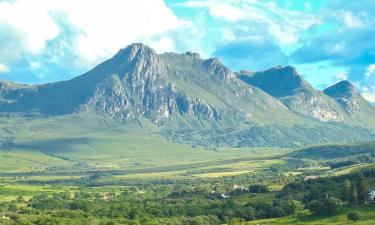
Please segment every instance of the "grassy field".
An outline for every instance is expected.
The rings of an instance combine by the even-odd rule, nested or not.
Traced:
[[[290,149],[267,148],[227,148],[209,149],[172,142],[163,138],[159,133],[158,128],[143,121],[118,125],[121,123],[106,118],[75,115],[58,117],[53,119],[43,118],[31,120],[20,118],[9,120],[1,119],[0,124],[0,147],[0,173],[13,172],[24,172],[52,170],[92,170],[129,169],[173,166],[230,160],[277,156],[286,153]]]
[[[21,196],[26,199],[41,193],[50,193],[48,194],[55,193],[69,191],[77,191],[78,187],[69,186],[53,185],[30,185],[15,183],[14,180],[6,182],[2,181],[0,183],[0,201],[6,201],[13,200],[20,196]]]

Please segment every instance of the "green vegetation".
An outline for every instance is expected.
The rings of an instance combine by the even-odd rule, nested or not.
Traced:
[[[123,185],[111,185],[111,181],[103,184],[103,179],[106,175],[95,174],[85,179],[78,178],[76,185],[69,187],[69,180],[64,180],[58,185],[47,184],[52,180],[38,178],[38,183],[29,184],[28,178],[22,177],[17,178],[13,177],[2,178],[1,183],[6,184],[0,187],[0,196],[15,196],[10,199],[3,199],[0,204],[2,215],[0,219],[1,224],[26,224],[30,225],[53,224],[63,225],[68,224],[183,224],[293,224],[297,223],[306,224],[350,224],[357,219],[357,224],[371,224],[375,218],[373,213],[375,205],[362,198],[361,194],[356,195],[356,212],[351,212],[351,189],[354,184],[356,191],[360,193],[374,183],[375,177],[375,166],[370,166],[355,172],[340,176],[332,176],[308,180],[304,180],[302,176],[284,176],[280,174],[280,169],[265,167],[253,173],[239,175],[231,177],[225,177],[205,179],[150,179],[146,181],[141,178]],[[283,184],[281,189],[271,188],[276,183]],[[283,168],[289,170],[294,168]]]
[[[0,224],[26,224],[30,225],[55,224],[201,224],[252,224],[252,220],[259,224],[332,224],[353,223],[347,217],[353,206],[359,214],[358,224],[369,224],[374,219],[370,212],[374,208],[367,198],[367,193],[375,188],[374,169],[371,165],[372,143],[362,143],[316,146],[293,151],[289,149],[265,148],[211,148],[195,147],[163,139],[159,129],[143,123],[144,129],[137,124],[130,123],[116,127],[115,121],[104,118],[86,118],[75,115],[52,121],[48,119],[32,120],[23,120],[24,129],[12,128],[11,138],[4,140],[5,145],[0,152],[0,206],[2,215]],[[315,157],[315,151],[320,152],[327,151],[330,157],[323,158]],[[55,127],[66,126],[70,129],[64,134]],[[3,121],[3,128],[9,127],[9,121]],[[85,132],[88,128],[97,130],[94,132]],[[5,128],[1,132],[10,133]],[[352,153],[347,155],[342,149]],[[357,218],[351,214],[350,218]]]
[[[229,164],[221,161],[233,160],[236,162],[242,159],[249,160],[253,158],[267,157],[285,153],[289,149],[267,148],[212,148],[194,147],[164,139],[159,129],[144,121],[124,123],[104,117],[76,114],[67,116],[55,117],[51,119],[46,118],[34,119],[18,118],[0,119],[0,136],[7,137],[2,141],[0,137],[0,144],[5,143],[6,147],[0,147],[0,173],[9,171],[14,172],[56,171],[75,170],[108,170],[119,169],[126,170],[196,164],[200,163],[209,165],[218,164]]]
[[[307,147],[297,151],[290,153],[290,157],[316,159],[322,160],[323,159],[330,160],[334,159],[351,157],[356,156],[368,156],[372,159],[375,154],[375,142],[357,142],[355,143],[350,143],[330,144]]]
[[[23,224],[27,221],[33,224],[85,224],[89,222],[93,224],[217,224],[223,223],[241,224],[254,219],[260,224],[267,224],[265,218],[276,217],[284,217],[276,220],[272,219],[270,224],[298,222],[303,223],[325,221],[331,221],[333,217],[342,220],[349,207],[344,199],[350,199],[350,190],[347,197],[345,186],[349,186],[349,191],[354,183],[359,191],[365,182],[370,183],[374,173],[372,167],[364,170],[359,174],[350,174],[343,176],[322,178],[305,182],[300,180],[301,176],[280,176],[280,167],[264,167],[258,168],[258,172],[228,177],[213,178],[201,180],[197,178],[191,179],[180,179],[170,182],[170,177],[148,178],[137,177],[120,185],[112,185],[113,180],[119,180],[118,176],[107,179],[107,175],[92,175],[86,178],[80,177],[62,179],[44,176],[35,177],[3,178],[1,182],[9,184],[1,187],[0,192],[1,196],[14,196],[1,204],[5,217],[2,222],[6,224]],[[368,207],[373,210],[369,205],[365,207],[357,207],[361,214],[361,222],[371,221],[372,215],[367,215]],[[282,189],[275,190],[272,186],[276,183],[284,184]],[[76,180],[76,184],[71,187],[71,180]],[[48,183],[52,182],[60,182],[57,186]],[[357,195],[358,200],[356,204],[361,204],[359,195]],[[222,197],[221,193],[225,193],[229,198]],[[322,201],[319,196],[324,197]]]
[[[348,219],[356,222],[357,221],[360,219],[360,214],[356,211],[352,211],[348,213],[347,216]]]

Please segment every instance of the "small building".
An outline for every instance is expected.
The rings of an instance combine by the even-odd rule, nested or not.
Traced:
[[[223,193],[219,196],[224,199],[227,199],[231,196],[224,194],[226,193]]]
[[[243,185],[239,185],[235,184],[233,187],[234,190],[238,191],[245,192],[249,190],[249,188],[248,188]]]
[[[368,197],[369,201],[375,201],[375,190],[371,190],[370,192],[369,190]]]
[[[317,176],[312,176],[314,175],[310,176],[306,176],[304,179],[304,181],[312,180],[320,178]]]

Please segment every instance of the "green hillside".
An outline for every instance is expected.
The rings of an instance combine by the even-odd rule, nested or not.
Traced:
[[[356,143],[352,143],[330,144],[322,145],[307,147],[293,152],[289,154],[289,156],[299,158],[304,158],[324,160],[334,159],[341,158],[359,156],[365,154],[375,154],[375,142],[358,142]]]
[[[73,115],[48,118],[31,119],[25,118],[15,118],[3,119],[0,126],[1,133],[0,166],[1,172],[11,172],[51,170],[56,171],[61,170],[102,169],[129,169],[181,165],[233,159],[244,157],[253,158],[264,156],[277,152],[266,148],[253,150],[248,148],[238,149],[229,149],[225,148],[211,149],[200,147],[195,147],[185,144],[172,142],[163,138],[159,129],[145,120],[125,123],[105,117],[86,114],[73,114]]]

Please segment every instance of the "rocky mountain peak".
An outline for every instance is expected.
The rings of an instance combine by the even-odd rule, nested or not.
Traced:
[[[293,80],[294,82],[298,82],[299,86],[303,80],[296,68],[288,65],[289,66],[277,66],[263,72],[271,73],[275,76],[281,77],[278,79],[284,79]]]
[[[190,57],[196,59],[201,59],[200,54],[196,52],[187,51],[187,52],[182,55],[184,55],[188,57]]]
[[[119,68],[117,74],[124,76],[128,83],[134,86],[134,87],[149,80],[155,80],[157,76],[161,76],[164,72],[164,65],[158,54],[151,48],[143,44],[139,43],[134,43],[119,51],[111,60],[111,67]]]
[[[323,91],[325,94],[334,98],[349,98],[356,97],[359,95],[355,88],[354,84],[349,81],[345,80],[343,80],[327,88]]]
[[[247,73],[239,73],[239,78],[247,83],[251,84],[260,88],[275,97],[281,97],[289,95],[293,93],[297,89],[304,87],[309,87],[308,83],[303,80],[303,79],[294,67],[290,66],[283,67],[279,66],[264,71],[246,74]]]
[[[212,58],[208,59],[203,62],[203,66],[207,71],[210,74],[220,79],[221,80],[227,81],[231,80],[236,77],[235,76],[234,73],[233,73],[225,66],[222,63],[218,58]]]
[[[357,91],[353,83],[350,82],[346,80],[343,80],[325,89],[323,92],[327,95],[335,99],[338,103],[342,105],[345,110],[354,118],[360,113],[362,107],[372,108],[369,103],[367,103]]]
[[[118,50],[120,51],[113,57],[116,59],[129,62],[143,58],[144,59],[153,59],[157,57],[157,53],[151,48],[141,43],[134,43],[123,49]]]

